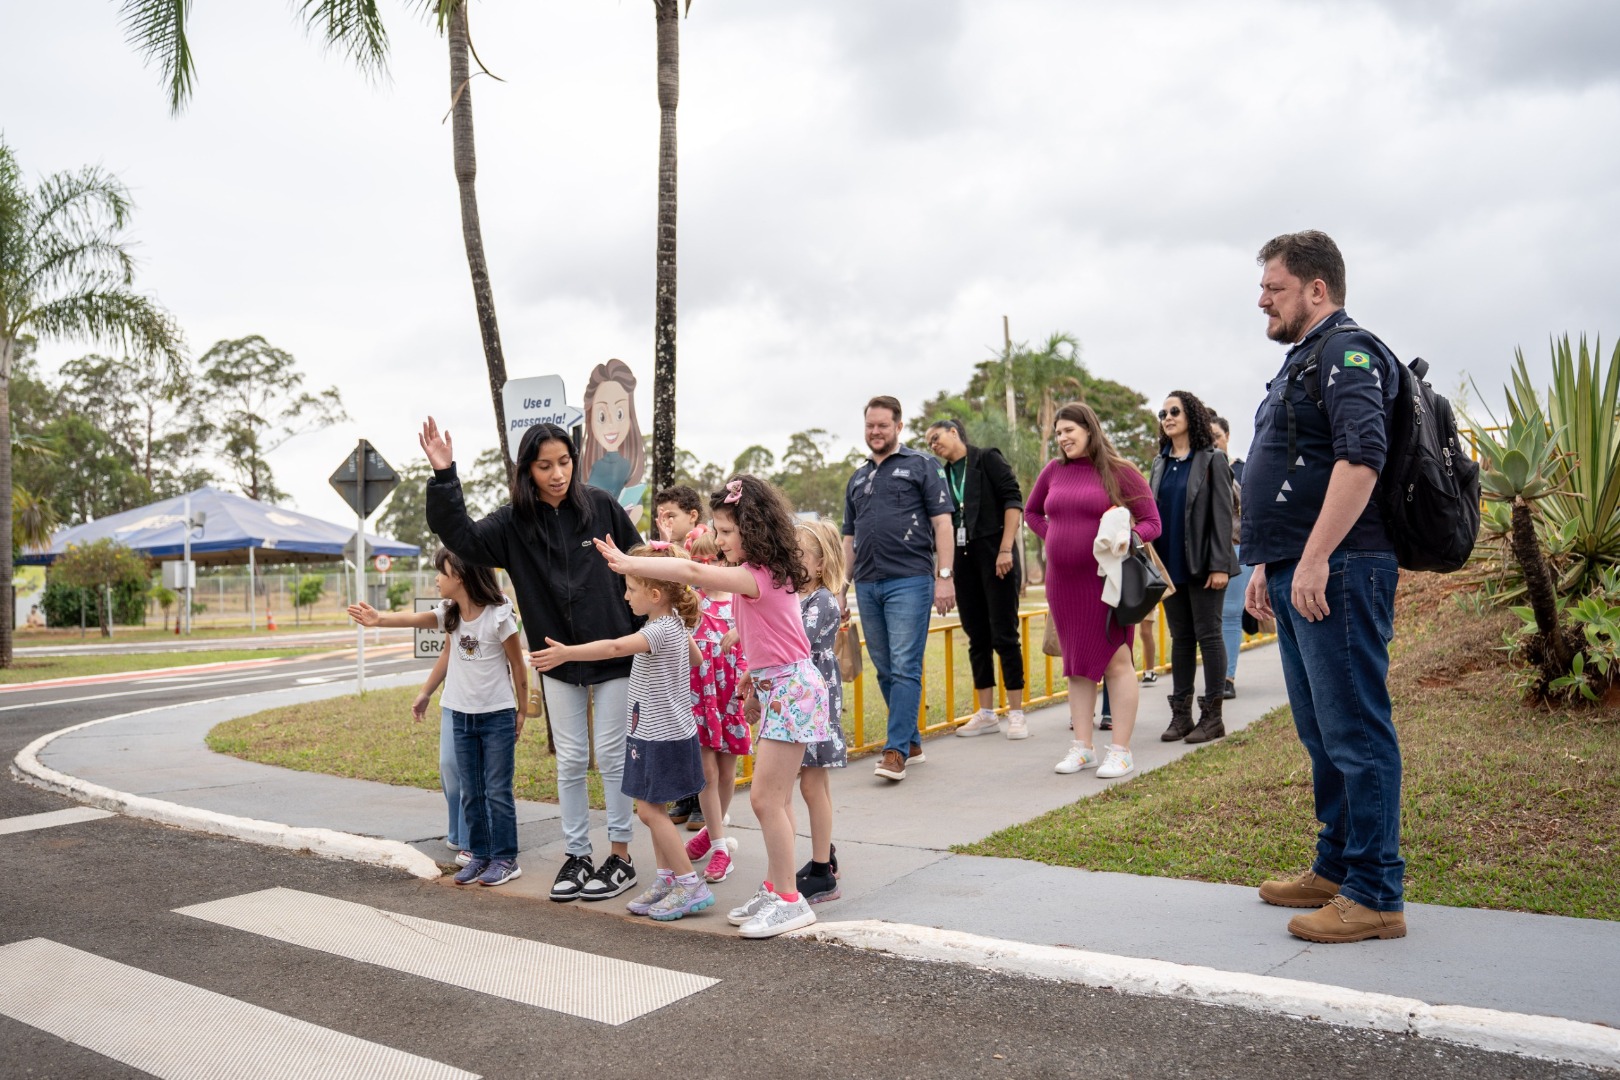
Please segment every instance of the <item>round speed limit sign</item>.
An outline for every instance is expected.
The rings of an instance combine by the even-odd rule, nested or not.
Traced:
[[[391,568],[391,557],[385,554],[380,554],[375,557],[374,562],[375,569],[380,573],[385,573]]]

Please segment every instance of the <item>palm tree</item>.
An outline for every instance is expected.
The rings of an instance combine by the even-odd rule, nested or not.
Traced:
[[[679,20],[682,14],[681,0],[654,0],[657,29],[657,89],[660,113],[656,255],[654,385],[654,424],[652,446],[654,491],[672,486],[675,474],[677,282],[676,240],[677,236],[677,142],[676,113],[679,95]],[[685,0],[685,13],[689,13],[691,0]]]
[[[506,371],[483,244],[475,188],[476,166],[468,57],[472,51],[467,26],[466,0],[415,0],[415,6],[433,18],[449,46],[453,163],[458,187],[463,235],[502,455],[510,472],[511,461],[502,397]],[[158,64],[168,86],[171,110],[178,114],[191,97],[196,68],[186,29],[191,3],[172,0],[121,0],[121,16],[129,42],[142,55]],[[386,70],[388,39],[375,0],[302,0],[298,12],[309,29],[355,64],[366,75],[382,75]]]
[[[153,301],[133,291],[133,261],[120,235],[128,222],[131,208],[128,192],[117,178],[96,167],[48,175],[29,191],[10,147],[0,141],[0,537],[13,535],[12,436],[10,414],[10,379],[22,337],[30,334],[39,339],[73,339],[120,344],[135,354],[177,365],[181,360],[182,335],[170,315]],[[11,666],[13,645],[12,547],[0,544],[0,667]]]

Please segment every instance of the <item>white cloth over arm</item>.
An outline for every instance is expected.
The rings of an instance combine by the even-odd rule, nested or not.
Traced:
[[[1130,512],[1125,507],[1113,507],[1101,516],[1097,537],[1094,543],[1094,554],[1098,562],[1098,572],[1105,580],[1102,592],[1102,599],[1105,604],[1112,607],[1118,605],[1121,583],[1121,564],[1129,549],[1132,523]]]

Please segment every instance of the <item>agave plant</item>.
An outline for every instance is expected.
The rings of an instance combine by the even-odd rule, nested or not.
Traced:
[[[1566,457],[1555,447],[1557,432],[1549,432],[1547,420],[1533,394],[1517,403],[1505,428],[1488,431],[1478,424],[1470,422],[1477,434],[1482,495],[1488,500],[1509,505],[1510,513],[1507,541],[1522,573],[1526,598],[1534,617],[1536,632],[1527,644],[1527,657],[1542,671],[1545,683],[1566,674],[1576,645],[1562,626],[1555,576],[1536,532],[1533,506],[1556,495],[1569,470]]]

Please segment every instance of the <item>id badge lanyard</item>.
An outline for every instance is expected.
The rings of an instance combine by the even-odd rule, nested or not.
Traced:
[[[965,525],[966,510],[964,499],[965,491],[966,461],[964,456],[960,484],[952,481],[950,468],[946,468],[946,479],[956,504],[956,511],[959,517],[959,522],[956,528],[956,537],[955,541],[958,548],[965,548],[967,544],[967,535]]]

